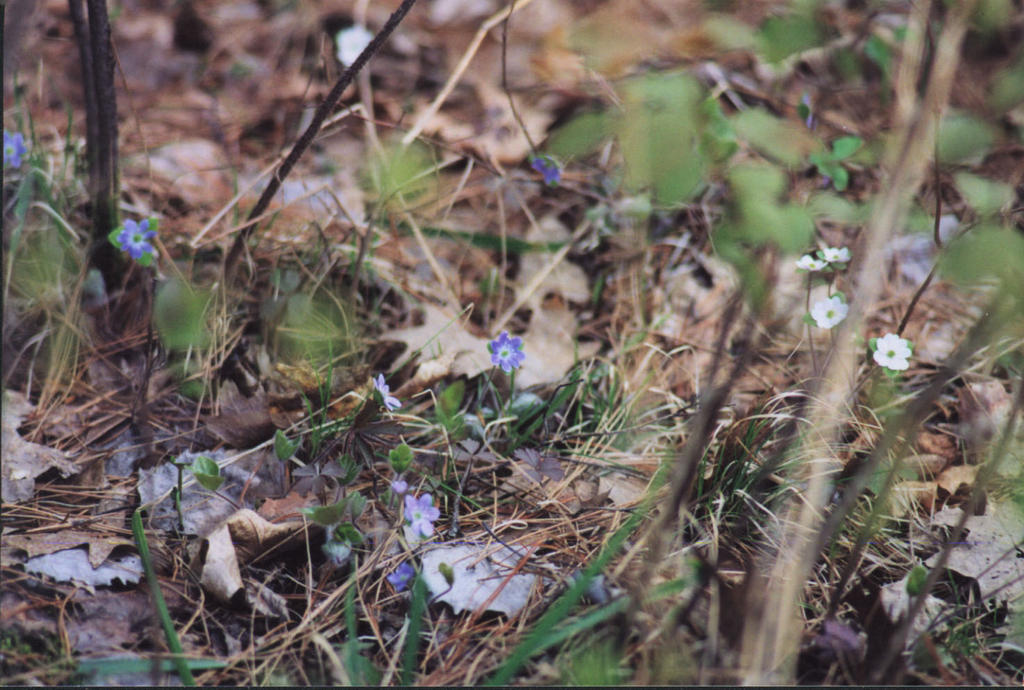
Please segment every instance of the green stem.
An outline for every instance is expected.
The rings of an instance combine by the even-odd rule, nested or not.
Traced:
[[[195,686],[196,684],[186,660],[183,655],[183,650],[172,621],[157,578],[143,527],[140,507],[133,512],[132,519],[132,529],[154,603],[164,631],[168,646],[173,655],[173,659],[182,683],[187,686]]]

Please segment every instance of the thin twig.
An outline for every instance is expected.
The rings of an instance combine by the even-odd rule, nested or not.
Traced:
[[[381,29],[356,59],[342,74],[328,95],[316,110],[310,123],[271,179],[248,217],[246,225],[240,229],[225,260],[224,269],[225,284],[232,282],[240,259],[247,242],[256,229],[258,219],[267,209],[271,201],[285,179],[300,158],[313,142],[329,114],[336,106],[344,92],[359,72],[383,44],[411,9],[417,0],[403,0],[399,8],[395,10]]]

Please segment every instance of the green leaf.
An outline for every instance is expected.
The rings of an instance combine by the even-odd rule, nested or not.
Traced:
[[[863,142],[861,138],[854,136],[844,136],[835,140],[832,145],[832,153],[834,158],[838,160],[844,159],[850,156],[860,148]]]
[[[764,155],[792,168],[800,167],[811,152],[820,149],[820,144],[815,137],[808,132],[801,122],[780,119],[760,108],[750,108],[732,116],[731,121],[738,136]]]
[[[299,511],[309,519],[317,524],[324,526],[329,526],[344,522],[349,513],[349,501],[351,497],[357,494],[350,494],[333,505],[309,507],[303,508]]]
[[[942,119],[937,136],[937,150],[940,163],[947,164],[966,163],[980,161],[985,156],[995,140],[995,132],[992,126],[985,121],[967,114],[951,112]]]
[[[194,460],[190,468],[197,481],[207,490],[214,491],[220,487],[224,480],[220,475],[220,469],[216,462],[207,456],[201,455]]]
[[[286,460],[292,456],[299,445],[298,441],[290,441],[281,430],[277,430],[275,435],[274,444],[275,453],[278,459],[282,461]]]
[[[857,224],[865,222],[870,214],[870,210],[866,204],[858,204],[831,192],[818,192],[813,194],[808,203],[808,209],[813,216],[827,219],[838,223]]]
[[[891,54],[891,50],[887,43],[876,35],[871,35],[864,44],[864,54],[877,65],[888,79],[892,62]]]
[[[907,577],[906,586],[907,593],[911,596],[918,596],[923,592],[928,574],[928,570],[923,566],[918,563],[910,572]]]
[[[346,485],[352,482],[358,474],[359,470],[359,466],[350,455],[346,453],[336,459],[343,472],[338,478],[340,484]]]
[[[393,469],[397,473],[401,473],[407,470],[411,464],[413,457],[413,451],[407,444],[403,443],[398,446],[389,452],[389,461]]]
[[[604,112],[590,112],[578,115],[552,134],[545,149],[556,157],[566,159],[584,156],[596,150],[612,133],[613,120],[609,114]]]
[[[348,506],[348,512],[353,521],[357,520],[362,514],[367,504],[367,499],[359,492],[353,492],[347,496]]]
[[[438,397],[437,403],[439,415],[446,419],[450,419],[454,417],[458,411],[462,403],[465,389],[465,382],[462,380],[457,380],[446,388]]]
[[[360,531],[350,522],[344,522],[335,526],[333,530],[333,534],[338,541],[345,542],[352,545],[360,545],[365,541],[364,537]]]
[[[209,341],[209,333],[206,327],[206,310],[210,300],[209,293],[197,291],[181,280],[171,279],[158,287],[153,306],[153,322],[163,345],[170,350],[186,350],[192,347],[204,347]]]
[[[794,53],[820,45],[822,40],[821,25],[809,14],[795,13],[784,17],[771,17],[762,24],[758,37],[758,46],[765,59],[770,62],[777,62]]]
[[[849,174],[846,169],[838,165],[837,164],[830,174],[834,188],[838,191],[843,191],[847,188],[849,180]]]
[[[991,180],[966,172],[960,172],[954,176],[957,187],[969,205],[980,215],[988,215],[997,213],[1012,203],[1015,196],[1013,187],[1007,184]]]
[[[626,168],[624,181],[629,190],[652,189],[657,203],[669,205],[690,200],[703,188],[706,163],[699,142],[697,126],[701,119],[699,105],[703,99],[701,86],[689,75],[676,73],[645,76],[630,82],[624,90],[624,115],[618,122],[617,131]]]
[[[1024,263],[1021,259],[1024,255],[1024,236],[1012,229],[989,225],[977,228],[951,243],[939,263],[943,274],[962,284],[973,284],[995,280],[1003,281],[1004,287],[1019,298],[1024,284]]]

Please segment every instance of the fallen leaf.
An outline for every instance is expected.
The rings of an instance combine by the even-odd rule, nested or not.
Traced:
[[[890,620],[895,623],[904,618],[909,610],[910,602],[910,596],[906,590],[909,574],[897,582],[890,583],[882,586],[879,593],[880,600],[883,608]],[[914,620],[911,626],[912,634],[908,635],[905,648],[909,649],[913,648],[918,637],[929,628],[932,621],[941,614],[945,606],[945,602],[941,599],[929,594],[924,605]]]
[[[407,398],[423,390],[440,381],[450,374],[455,359],[453,354],[447,354],[420,363],[413,377],[405,382],[402,386],[395,391],[394,395],[400,399]]]
[[[929,511],[933,508],[936,494],[936,484],[932,482],[908,481],[901,481],[894,484],[892,491],[893,517],[901,518],[917,511],[919,507]]]
[[[282,523],[271,523],[252,510],[242,509],[231,515],[226,522],[239,559],[244,565],[284,545],[291,540],[298,544],[303,542],[306,531],[304,522],[300,520]]]
[[[948,464],[947,458],[941,455],[935,454],[918,454],[907,457],[903,461],[906,467],[914,471],[915,475],[922,480],[932,478],[939,474]]]
[[[1019,557],[1024,551],[1024,512],[1012,503],[989,500],[985,515],[968,517],[965,526],[968,534],[961,542],[954,545],[950,551],[946,567],[977,580],[982,599],[994,596],[1003,601],[1013,602],[1024,596],[1024,558]],[[957,524],[962,513],[961,508],[946,508],[933,515],[933,523],[951,526]],[[939,560],[937,553],[925,562],[930,568]]]
[[[936,480],[936,485],[950,494],[956,494],[962,486],[970,489],[974,484],[979,467],[975,465],[955,465],[945,469]]]
[[[613,475],[600,477],[598,486],[600,492],[608,497],[615,507],[629,507],[637,504],[646,495],[648,482],[634,477],[621,474],[611,474]]]
[[[99,591],[91,594],[80,589],[71,597],[74,605],[67,609],[74,612],[66,621],[68,639],[72,650],[80,654],[99,654],[123,651],[137,647],[143,630],[155,624],[152,601],[148,592],[144,588],[131,591]]]
[[[109,559],[96,569],[91,565],[86,549],[73,548],[54,552],[28,559],[24,565],[27,572],[46,575],[59,582],[76,582],[90,588],[97,586],[107,586],[118,580],[125,584],[135,584],[139,582],[143,574],[141,558],[137,555],[131,554]]]
[[[35,408],[22,393],[15,391],[4,391],[4,400],[2,414],[0,465],[2,477],[2,501],[14,503],[30,499],[35,494],[35,479],[52,468],[56,468],[64,479],[78,473],[78,469],[64,452],[24,440],[17,431],[24,420]]]
[[[540,580],[539,575],[521,574],[509,575],[525,555],[506,546],[489,547],[476,544],[453,545],[444,545],[424,553],[421,560],[423,577],[429,589],[438,600],[448,603],[456,613],[463,611],[476,611],[486,605],[486,610],[499,612],[511,616],[520,611],[528,602],[533,588]],[[454,576],[451,586],[440,571],[441,563],[448,564]]]
[[[221,410],[220,414],[207,416],[204,420],[211,431],[234,448],[247,449],[260,444],[273,436],[277,428],[270,416],[266,394],[261,390],[251,397],[244,397],[233,382],[227,381],[221,386],[219,402]]]
[[[201,555],[202,565],[200,580],[202,587],[220,602],[234,606],[240,605],[244,599],[244,587],[235,550],[227,523],[221,525],[206,537]]]
[[[556,481],[562,479],[565,475],[558,458],[548,455],[544,455],[532,448],[519,448],[512,455],[529,466],[523,470],[532,478],[540,484],[542,475]]]
[[[92,531],[68,529],[50,533],[4,535],[4,547],[23,550],[30,558],[84,545],[88,547],[88,560],[93,568],[99,568],[117,546],[131,546],[135,543],[129,539]]]
[[[985,447],[1005,425],[1011,406],[1011,399],[1001,382],[993,380],[968,382],[958,393],[958,408],[960,419],[961,433],[975,454],[980,453]]]
[[[218,205],[231,196],[231,181],[227,171],[231,168],[221,148],[207,139],[185,139],[149,151],[147,156],[128,160],[127,165],[145,177],[153,176],[173,186],[178,195],[196,205]]]
[[[465,328],[465,317],[454,317],[444,310],[429,303],[423,303],[423,325],[410,328],[393,330],[382,335],[382,339],[402,342],[407,345],[406,355],[419,350],[421,358],[434,359],[442,357],[452,357],[451,373],[456,376],[474,377],[492,367],[487,347],[489,340],[472,334]]]

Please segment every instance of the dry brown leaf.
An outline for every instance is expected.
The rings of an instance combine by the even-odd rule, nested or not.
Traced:
[[[272,521],[277,519],[301,516],[300,509],[307,507],[311,507],[319,504],[319,500],[314,493],[306,495],[293,491],[282,498],[278,499],[271,498],[264,501],[260,506],[257,512],[264,518]]]
[[[65,479],[79,471],[64,452],[42,445],[26,441],[19,435],[18,430],[24,420],[35,408],[21,392],[5,390],[2,414],[0,466],[2,475],[2,501],[13,503],[28,500],[34,495],[35,479],[52,468],[56,468]]]
[[[525,552],[505,546],[489,547],[476,544],[465,544],[450,546],[440,546],[424,553],[422,557],[422,573],[428,587],[436,598],[451,605],[456,614],[464,610],[473,612],[484,608],[511,616],[517,613],[528,603],[531,592],[540,579],[538,575],[521,573],[513,574],[516,567],[525,556]],[[442,563],[450,567],[453,580],[449,583],[440,569]]]
[[[4,546],[25,551],[28,558],[85,545],[88,546],[88,561],[93,568],[99,568],[117,546],[132,546],[135,542],[126,538],[84,530],[67,529],[50,533],[4,535]]]
[[[917,477],[922,480],[933,478],[937,475],[945,468],[948,463],[947,458],[941,455],[935,454],[915,454],[904,459],[905,466],[914,471]]]
[[[200,577],[200,583],[204,589],[222,603],[236,605],[241,603],[238,598],[240,592],[244,597],[244,584],[242,580],[236,553],[227,523],[223,523],[204,539],[205,555]]]
[[[221,414],[209,416],[205,419],[207,426],[211,431],[231,446],[241,449],[251,448],[271,438],[277,429],[269,413],[266,394],[261,390],[249,398],[244,397],[233,382],[225,381],[221,388],[219,400]]]
[[[900,518],[917,511],[918,507],[928,510],[933,509],[936,493],[936,484],[932,482],[908,481],[896,482],[892,489],[893,516]]]
[[[980,452],[983,448],[1005,425],[1011,406],[1011,399],[1001,382],[992,380],[971,382],[958,391],[958,405],[962,434],[975,453]]]
[[[293,539],[300,540],[305,533],[305,525],[301,520],[282,523],[271,523],[253,510],[243,509],[230,516],[226,522],[239,559],[244,564],[253,560]]]
[[[382,339],[404,342],[408,347],[406,354],[422,349],[420,356],[432,359],[447,356],[453,358],[451,373],[457,376],[464,375],[470,377],[476,376],[491,367],[490,357],[487,349],[488,339],[475,336],[467,330],[464,324],[464,317],[454,317],[444,310],[426,302],[423,306],[424,320],[422,325],[410,328],[393,330],[382,335]]]
[[[607,496],[615,507],[627,507],[635,505],[643,498],[647,490],[647,482],[635,477],[618,474],[614,474],[610,476],[602,476],[599,480],[599,491]]]
[[[1024,606],[1024,566],[1024,561],[1018,555],[1024,546],[1024,513],[1011,502],[1001,502],[989,500],[985,515],[968,517],[965,525],[968,536],[950,550],[946,567],[977,580],[982,599],[994,596],[1003,601],[1016,602],[1016,606]],[[935,514],[933,518],[934,523],[950,526],[957,524],[963,512],[958,508],[947,508]],[[940,555],[935,554],[925,564],[932,568]]]
[[[947,468],[939,475],[936,481],[937,486],[941,488],[950,494],[956,494],[962,485],[970,489],[974,484],[975,478],[978,472],[979,466],[969,465],[956,465]]]
[[[455,357],[451,353],[420,363],[413,377],[407,381],[395,391],[394,395],[402,399],[410,397],[448,376],[451,372]]]
[[[957,447],[954,438],[946,434],[923,431],[917,437],[916,447],[919,452],[925,454],[934,454],[944,456],[947,465],[951,464],[957,459],[958,455]]]

